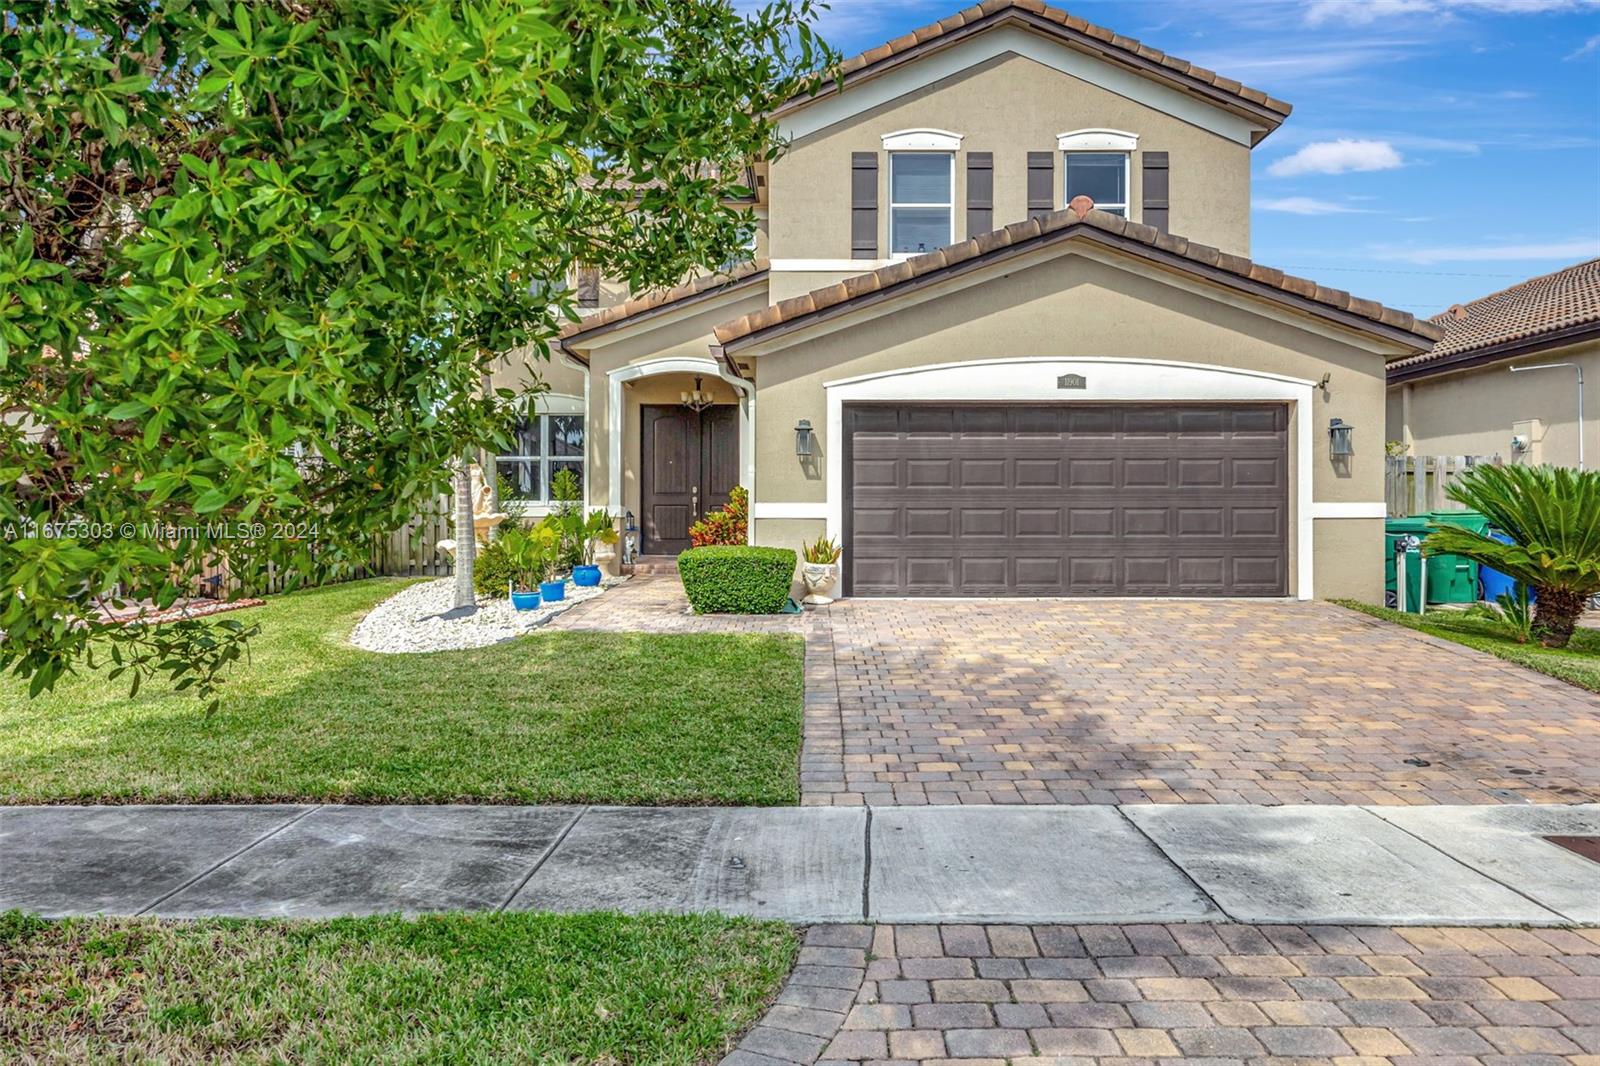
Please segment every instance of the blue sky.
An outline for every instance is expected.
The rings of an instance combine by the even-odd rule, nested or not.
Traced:
[[[1600,0],[1063,0],[1059,5],[1082,17],[1268,92],[1295,105],[1289,120],[1254,150],[1252,255],[1256,260],[1423,315],[1600,253]],[[962,0],[834,0],[820,23],[822,35],[848,56],[968,6]]]

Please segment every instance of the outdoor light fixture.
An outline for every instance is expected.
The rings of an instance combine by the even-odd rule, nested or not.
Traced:
[[[700,412],[713,405],[714,399],[711,394],[702,389],[702,378],[698,376],[694,378],[694,390],[680,392],[680,399],[681,405],[694,411]]]
[[[795,444],[795,454],[803,458],[812,456],[814,447],[814,436],[812,426],[808,419],[800,419],[795,426],[796,439]]]
[[[1329,428],[1330,438],[1330,455],[1335,456],[1348,456],[1354,454],[1351,439],[1353,427],[1345,422],[1340,418],[1335,417],[1330,420]]]

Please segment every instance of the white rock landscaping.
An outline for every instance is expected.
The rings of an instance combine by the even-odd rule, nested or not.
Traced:
[[[480,599],[476,612],[460,617],[443,617],[452,610],[454,578],[445,578],[410,586],[378,604],[356,625],[349,642],[358,648],[381,653],[414,653],[464,649],[493,645],[529,633],[572,606],[593,598],[624,579],[607,577],[599,587],[580,587],[568,582],[565,600],[543,604],[534,611],[516,611],[508,599]]]

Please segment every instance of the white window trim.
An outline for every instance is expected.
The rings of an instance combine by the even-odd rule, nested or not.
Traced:
[[[1058,149],[1062,151],[1116,151],[1131,152],[1137,150],[1139,135],[1118,130],[1099,128],[1089,128],[1058,134]]]
[[[918,128],[898,131],[883,135],[881,139],[884,151],[943,151],[952,152],[959,151],[964,135],[930,128]]]
[[[902,203],[894,201],[893,186],[894,153],[889,154],[888,193],[888,245],[891,262],[899,262],[926,253],[922,252],[894,252],[895,236],[895,208],[929,208],[948,207],[949,221],[949,244],[954,242],[955,204],[955,151],[946,152],[949,168],[949,180],[950,198],[949,203],[909,202]]]
[[[1062,151],[1063,195],[1062,205],[1070,204],[1071,196],[1067,188],[1068,158],[1075,154],[1122,154],[1124,175],[1123,176],[1124,196],[1131,198],[1120,203],[1115,202],[1104,204],[1098,202],[1094,205],[1096,209],[1105,210],[1116,208],[1121,210],[1121,217],[1133,222],[1131,195],[1131,152],[1114,149],[1073,149]]]
[[[540,494],[539,498],[506,498],[501,505],[521,514],[542,514],[548,512],[553,503],[550,494],[553,463],[576,464],[581,468],[584,484],[584,495],[587,496],[590,465],[588,459],[589,421],[584,411],[570,408],[569,397],[554,398],[562,409],[553,410],[545,408],[544,397],[538,397],[534,411],[527,412],[525,416],[539,420],[539,438],[540,454],[507,453],[494,455],[495,473],[498,478],[500,462],[526,462],[538,465]],[[550,437],[552,417],[577,417],[583,419],[584,442],[582,455],[574,456],[557,456],[553,454]]]

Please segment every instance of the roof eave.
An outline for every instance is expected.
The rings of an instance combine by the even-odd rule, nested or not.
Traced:
[[[1479,368],[1524,356],[1600,339],[1600,319],[1566,327],[1546,333],[1513,339],[1389,369],[1387,378],[1388,384],[1400,384],[1446,373]]]
[[[587,362],[586,357],[573,347],[574,343],[592,342],[596,338],[655,319],[672,312],[692,308],[720,297],[766,281],[770,272],[769,268],[762,268],[670,301],[563,336],[557,341],[563,351]]]

